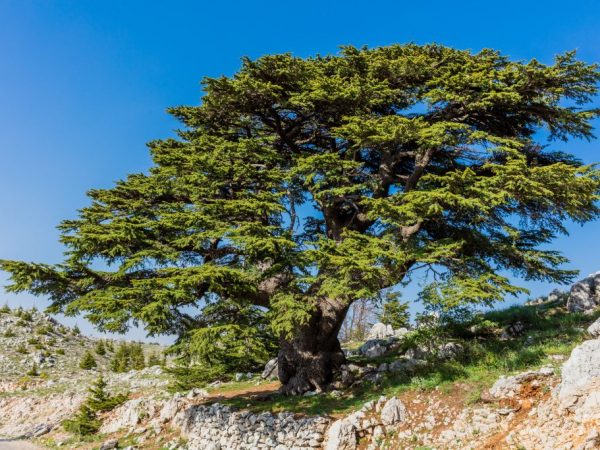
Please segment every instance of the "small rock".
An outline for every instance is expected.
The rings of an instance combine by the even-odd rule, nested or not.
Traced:
[[[594,338],[596,338],[600,337],[600,317],[595,321],[587,328],[587,332]]]
[[[394,425],[398,423],[403,422],[407,419],[408,415],[407,411],[403,403],[397,398],[393,397],[386,402],[383,407],[381,411],[381,421],[386,425]]]
[[[113,439],[106,441],[101,445],[100,450],[110,450],[118,448],[118,440],[116,439]]]

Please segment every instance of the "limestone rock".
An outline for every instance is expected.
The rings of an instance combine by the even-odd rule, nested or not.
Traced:
[[[600,318],[599,318],[591,324],[587,329],[588,333],[593,337],[596,338],[600,337]]]
[[[600,380],[600,340],[587,340],[575,348],[572,352],[569,358],[562,367],[560,388],[558,394],[560,400],[563,407],[568,407],[574,404],[583,394],[588,386],[595,381]]]
[[[574,284],[571,288],[567,302],[567,308],[572,312],[590,312],[600,305],[600,272],[597,272]]]
[[[116,439],[112,439],[107,441],[106,441],[101,445],[100,450],[108,450],[117,449],[118,447],[118,440]]]
[[[374,357],[378,357],[384,355],[387,351],[387,347],[385,341],[378,339],[373,340],[369,340],[364,343],[359,349],[359,353],[364,356],[373,358]]]
[[[448,360],[455,359],[461,355],[464,351],[463,346],[457,343],[452,342],[448,342],[440,346],[438,350],[438,358]]]
[[[529,382],[550,376],[555,372],[551,367],[544,367],[536,371],[529,371],[513,376],[501,376],[489,390],[489,394],[496,399],[513,398],[519,394],[524,383]]]
[[[379,339],[385,339],[389,337],[394,336],[394,331],[392,326],[384,324],[380,322],[374,324],[371,328],[368,334],[368,340]]]
[[[356,429],[355,425],[350,421],[345,418],[336,421],[331,425],[327,433],[325,450],[355,450],[357,447],[358,441],[357,443]]]
[[[264,379],[277,379],[278,377],[278,362],[277,358],[273,358],[267,362],[261,376]]]
[[[386,402],[383,407],[381,411],[381,420],[383,424],[388,426],[403,422],[407,419],[408,415],[407,411],[403,403],[397,398],[393,397]]]

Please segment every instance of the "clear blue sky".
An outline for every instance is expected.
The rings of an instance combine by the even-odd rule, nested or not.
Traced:
[[[0,258],[58,262],[62,251],[55,226],[63,219],[76,216],[76,210],[87,204],[85,193],[91,187],[108,187],[128,173],[146,170],[150,163],[144,142],[171,135],[177,123],[163,112],[170,105],[199,103],[199,80],[204,76],[231,75],[239,66],[240,57],[286,52],[302,56],[335,53],[341,44],[376,46],[404,42],[428,43],[433,42],[476,51],[486,47],[497,48],[514,59],[527,60],[534,57],[548,64],[556,53],[578,48],[580,58],[588,62],[600,62],[600,2],[591,0],[554,1],[398,1],[233,1],[225,2],[94,0],[0,0]],[[570,226],[571,236],[555,242],[583,275],[600,269],[599,221],[582,227]],[[597,162],[600,141],[554,144],[588,162]],[[12,306],[33,304],[29,295],[3,295]],[[546,293],[553,287],[529,282],[533,295]],[[80,327],[91,334],[91,327],[78,318]],[[46,306],[44,299],[35,299],[38,308]],[[6,284],[6,277],[0,273],[0,285]]]

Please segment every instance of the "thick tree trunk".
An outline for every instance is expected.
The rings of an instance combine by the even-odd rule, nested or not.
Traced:
[[[323,299],[318,301],[317,308],[310,321],[298,331],[293,339],[289,340],[282,339],[278,356],[278,364],[279,378],[282,383],[281,391],[286,394],[293,395],[299,395],[311,390],[322,391],[333,381],[334,375],[345,361],[345,357],[338,339],[338,334],[348,309],[347,305],[336,300]]]

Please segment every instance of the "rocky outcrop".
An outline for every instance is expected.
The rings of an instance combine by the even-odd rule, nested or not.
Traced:
[[[536,298],[536,299],[525,302],[525,306],[538,306],[556,304],[564,304],[567,300],[569,294],[559,289],[554,289],[548,296],[544,297],[544,296]]]
[[[85,395],[68,393],[61,394],[57,393],[43,396],[16,396],[0,398],[0,437],[16,438],[25,437],[35,437],[40,436],[59,426],[61,421],[73,415],[83,401]]]
[[[246,411],[238,411],[228,406],[216,403],[211,405],[194,405],[180,412],[175,418],[174,423],[180,428],[182,435],[188,439],[188,450],[226,450],[275,449],[279,450],[290,449],[306,450],[320,448],[324,439],[324,434],[330,420],[320,416],[301,418],[295,418],[293,414],[286,412],[275,414],[266,412],[257,414]]]
[[[409,330],[405,328],[394,329],[391,325],[378,322],[373,325],[368,333],[367,338],[369,340],[384,340],[393,337],[401,337],[405,335]]]
[[[574,349],[569,358],[562,367],[561,376],[561,383],[558,392],[558,396],[562,407],[570,409],[578,408],[584,405],[588,413],[600,404],[600,392],[598,388],[600,385],[600,340],[595,339],[586,341]],[[600,412],[600,406],[597,411]]]
[[[389,337],[394,336],[394,330],[392,326],[384,324],[380,322],[374,324],[371,328],[368,334],[367,339],[371,340],[374,339],[385,339]]]
[[[571,287],[567,303],[567,308],[572,312],[590,312],[600,305],[600,271],[577,282]]]
[[[263,371],[261,375],[261,378],[274,380],[278,378],[278,360],[277,358],[273,358],[267,362]]]
[[[600,336],[600,318],[598,318],[587,328],[587,332],[594,338],[599,338]]]
[[[373,401],[366,403],[360,410],[334,422],[328,429],[325,446],[325,450],[356,450],[358,447],[359,439],[363,438],[368,442],[373,443],[385,436],[386,432],[391,432],[394,426],[400,424],[408,419],[408,413],[404,405],[399,399],[394,397],[388,400],[386,397],[382,396],[377,402]]]
[[[152,399],[138,398],[126,402],[117,408],[111,413],[111,417],[105,420],[99,432],[108,434],[123,430],[132,431],[141,423],[144,418],[153,417],[161,410],[161,405]]]
[[[504,399],[517,397],[526,383],[532,383],[534,386],[539,384],[540,379],[548,377],[554,374],[554,369],[551,367],[544,367],[536,371],[528,371],[512,376],[503,376],[499,378],[489,390],[489,395],[494,399]]]

